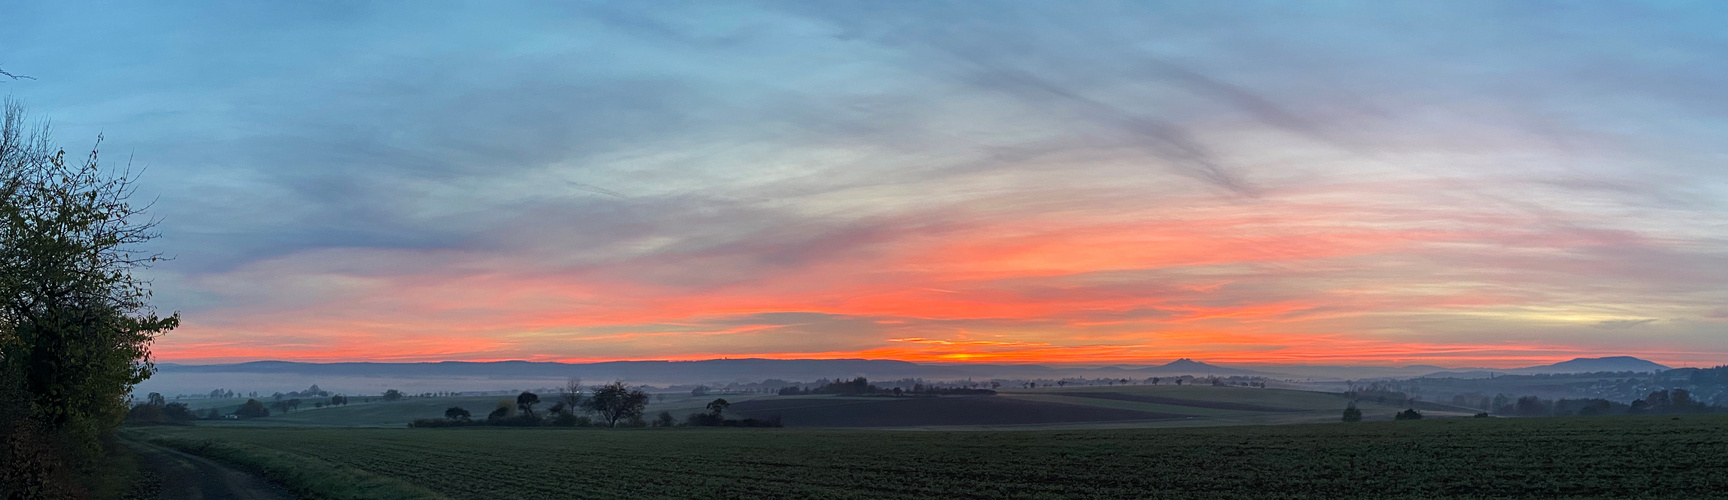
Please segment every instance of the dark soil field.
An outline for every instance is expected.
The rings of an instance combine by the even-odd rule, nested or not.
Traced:
[[[343,492],[353,484],[406,485],[456,499],[545,498],[962,498],[967,499],[1106,498],[1728,498],[1728,417],[1718,416],[1509,419],[1441,419],[1414,421],[1171,429],[997,432],[952,432],[790,429],[677,428],[673,429],[393,429],[160,427],[135,430],[139,439],[246,463],[244,468],[291,481],[316,481],[339,469],[364,476],[302,491],[308,497],[353,498],[391,496],[381,487],[362,497]]]
[[[1186,415],[1169,414],[1080,405],[1029,401],[989,396],[961,396],[957,397],[880,398],[831,398],[767,399],[740,402],[733,405],[727,410],[746,417],[765,418],[778,415],[784,425],[791,427],[889,427],[963,425],[1016,425],[1081,422],[1125,421],[1182,418]]]

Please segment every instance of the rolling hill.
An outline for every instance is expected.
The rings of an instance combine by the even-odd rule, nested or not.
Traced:
[[[1423,376],[1429,378],[1487,378],[1494,374],[1528,375],[1609,372],[1632,372],[1647,373],[1660,372],[1670,370],[1667,366],[1630,356],[1613,356],[1596,358],[1578,358],[1554,364],[1500,370],[1482,369],[1463,371],[1454,370],[1434,372]]]

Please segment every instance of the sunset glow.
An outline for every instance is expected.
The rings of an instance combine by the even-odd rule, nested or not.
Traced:
[[[5,35],[8,68],[37,76],[4,89],[54,118],[58,138],[75,145],[105,133],[104,153],[148,166],[140,192],[157,199],[161,250],[177,258],[149,271],[160,309],[182,312],[185,323],[153,346],[158,362],[530,360],[551,361],[864,358],[946,363],[1145,364],[1185,357],[1217,363],[1524,366],[1587,356],[1629,355],[1676,366],[1728,360],[1728,63],[1728,38],[1693,15],[1642,6],[1632,13],[1521,10],[1520,4],[1415,13],[1389,5],[1335,12],[1123,6],[1107,11],[1024,3],[856,11],[821,2],[732,8],[707,3],[423,11],[412,5],[348,4],[338,17],[292,2],[243,12],[196,13],[173,6],[127,6],[93,16],[66,16],[47,3]],[[11,43],[57,31],[100,33],[101,53],[66,45]]]

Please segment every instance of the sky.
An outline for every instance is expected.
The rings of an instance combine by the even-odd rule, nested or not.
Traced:
[[[1523,366],[1586,356],[1631,355],[1676,366],[1728,363],[1728,18],[1720,2],[477,2],[0,2],[0,68],[35,79],[0,82],[0,92],[24,102],[69,151],[88,150],[100,133],[106,163],[143,170],[139,197],[162,223],[152,248],[175,258],[147,271],[160,312],[180,312],[184,325],[155,341],[155,358],[165,362],[713,359],[718,358],[869,358],[932,362],[1142,364],[1186,357],[1227,364]]]

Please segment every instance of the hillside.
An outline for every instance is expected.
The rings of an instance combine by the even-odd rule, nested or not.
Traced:
[[[1524,374],[1562,373],[1621,372],[1659,372],[1671,369],[1667,366],[1630,356],[1613,356],[1597,358],[1576,358],[1568,361],[1547,365],[1529,367],[1516,369],[1510,372]]]
[[[1430,378],[1486,378],[1496,375],[1527,375],[1614,372],[1655,373],[1670,370],[1667,366],[1630,356],[1611,356],[1596,358],[1578,358],[1554,364],[1497,370],[1491,369],[1451,370],[1434,372],[1423,376]]]

